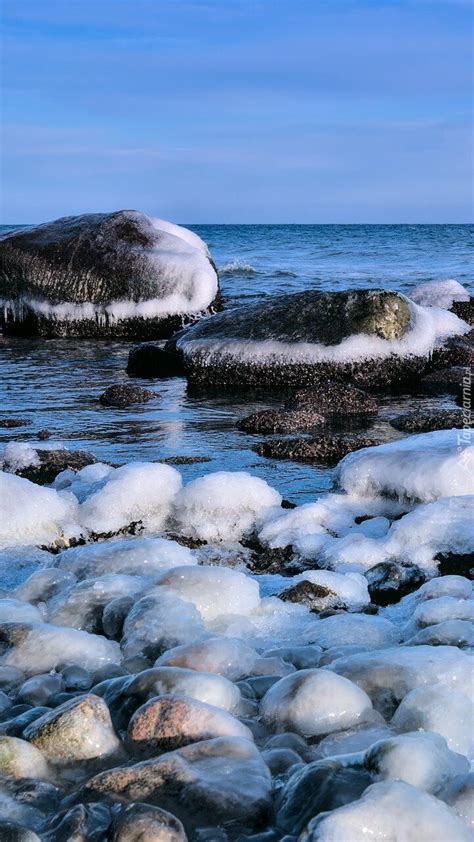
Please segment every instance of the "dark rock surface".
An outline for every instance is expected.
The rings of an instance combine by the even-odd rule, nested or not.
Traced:
[[[39,484],[48,484],[52,483],[57,475],[61,472],[67,469],[78,471],[87,465],[96,463],[96,459],[92,454],[85,451],[70,451],[65,449],[57,450],[41,450],[37,450],[40,463],[39,465],[32,465],[18,470],[14,473],[22,477]]]
[[[320,613],[328,608],[343,609],[347,608],[343,601],[332,591],[326,587],[306,580],[302,580],[278,595],[281,600],[302,604],[306,606],[311,612]]]
[[[172,350],[167,350],[157,343],[151,342],[146,342],[132,348],[129,354],[127,366],[127,372],[130,377],[158,378],[163,379],[167,378],[184,376],[184,370],[183,361],[181,355]]]
[[[474,298],[470,297],[469,301],[454,301],[450,309],[453,312],[460,318],[468,323],[469,325],[474,326]]]
[[[0,239],[0,298],[6,302],[5,332],[25,335],[160,338],[168,337],[198,310],[211,311],[218,292],[217,273],[205,247],[199,248],[179,236],[179,228],[172,233],[159,229],[151,218],[137,211],[123,210],[112,213],[66,217],[35,227],[3,235]],[[159,314],[159,308],[150,308],[155,315],[143,317],[132,308],[114,308],[116,304],[148,302],[167,298],[178,293],[188,302],[181,312]],[[203,296],[196,298],[192,271],[188,272],[184,260],[208,273],[209,300],[202,306]],[[173,252],[182,262],[183,272],[169,271],[168,266],[173,266]],[[56,305],[68,305],[56,311],[48,309]],[[201,307],[192,305],[199,298]]]
[[[0,429],[2,428],[7,429],[11,429],[31,424],[31,421],[29,419],[13,418],[0,418]]]
[[[247,416],[240,420],[237,424],[237,428],[245,432],[261,434],[289,433],[323,426],[326,419],[319,412],[311,411],[263,410]]]
[[[157,393],[140,386],[132,384],[116,384],[107,388],[102,394],[99,399],[101,403],[107,406],[112,406],[120,408],[125,408],[134,404],[147,402],[158,397]]]
[[[113,809],[115,813],[111,838],[112,842],[188,842],[182,823],[172,814],[158,807],[139,803],[134,803]]]
[[[474,579],[474,553],[457,554],[455,553],[440,553],[434,557],[438,564],[438,571],[440,575],[460,575],[470,579]]]
[[[395,562],[387,561],[375,565],[365,573],[368,584],[369,594],[372,602],[379,606],[384,606],[399,602],[402,597],[418,589],[425,581],[426,577],[423,571],[414,564],[401,565]]]
[[[452,366],[442,367],[425,375],[421,381],[421,386],[429,392],[437,394],[441,394],[445,393],[457,395],[461,394],[464,380],[470,381],[470,370],[469,366],[460,365]]]
[[[413,433],[422,433],[437,430],[448,429],[462,427],[463,419],[463,414],[461,410],[433,410],[425,411],[422,410],[401,415],[390,420],[391,425],[402,432]]]
[[[299,389],[285,402],[285,409],[300,411],[316,411],[329,418],[337,418],[347,416],[369,416],[377,413],[378,407],[378,401],[374,396],[349,384],[331,380],[321,382],[309,389]]]
[[[305,462],[329,465],[334,465],[350,452],[375,445],[380,442],[376,439],[362,436],[356,437],[351,437],[343,435],[331,435],[327,434],[309,438],[273,439],[260,443],[254,448],[260,456],[277,459],[288,459]]]

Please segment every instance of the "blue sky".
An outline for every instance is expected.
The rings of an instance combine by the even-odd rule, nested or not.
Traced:
[[[38,222],[68,214],[133,207],[177,222],[466,222],[471,221],[471,0],[56,0],[3,0],[3,80],[2,222]]]

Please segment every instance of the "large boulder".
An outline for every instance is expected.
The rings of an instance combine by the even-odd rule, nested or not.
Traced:
[[[89,214],[63,218],[32,228],[15,231],[0,238],[0,299],[4,306],[5,332],[25,335],[159,338],[166,337],[200,314],[211,312],[219,294],[217,273],[205,244],[198,236],[186,229],[132,210],[125,210],[107,214]]]
[[[401,294],[380,289],[366,290],[324,292],[313,290],[277,296],[249,305],[244,305],[204,320],[184,331],[168,344],[169,348],[175,347],[182,353],[188,378],[192,383],[236,387],[243,385],[275,386],[312,385],[319,380],[331,377],[349,379],[354,383],[372,387],[410,379],[425,371],[434,346],[449,335],[462,334],[468,330],[467,325],[448,311],[418,306]]]

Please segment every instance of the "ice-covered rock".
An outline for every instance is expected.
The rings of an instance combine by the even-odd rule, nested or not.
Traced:
[[[183,823],[188,833],[198,826],[209,826],[210,815],[214,826],[231,823],[233,827],[260,827],[269,814],[271,777],[268,769],[255,745],[249,740],[234,737],[230,738],[218,738],[193,744],[163,755],[159,758],[143,761],[133,766],[119,767],[96,775],[85,785],[84,790],[88,800],[109,796],[158,805],[176,815]]]
[[[257,658],[257,652],[243,640],[226,637],[210,637],[196,643],[192,643],[171,648],[158,658],[155,666],[173,666],[187,668],[200,672],[207,672],[221,675],[231,680],[238,680],[250,674]]]
[[[374,784],[367,789],[359,800],[352,802],[330,813],[325,813],[313,819],[299,838],[299,842],[332,842],[341,841],[354,842],[367,838],[380,841],[389,839],[395,842],[419,842],[420,838],[434,842],[467,842],[471,837],[470,832],[454,811],[437,798],[401,781],[388,781]]]
[[[74,524],[77,516],[77,502],[71,494],[60,494],[53,489],[41,487],[28,480],[0,471],[0,547],[7,547],[34,544],[50,544],[62,535],[79,530]]]
[[[74,629],[39,623],[21,624],[9,623],[0,627],[0,636],[6,649],[0,658],[0,665],[18,668],[28,675],[34,675],[44,673],[68,663],[76,663],[93,672],[106,664],[119,664],[121,660],[120,645],[101,636]]]
[[[170,513],[173,502],[181,487],[181,475],[172,466],[156,463],[141,463],[137,462],[115,469],[107,475],[103,486],[96,491],[81,504],[79,512],[80,523],[89,530],[96,533],[104,533],[117,532],[135,523],[139,523],[147,530],[159,531],[163,528]]]
[[[328,595],[321,594],[321,610],[332,607],[337,601],[348,610],[357,612],[363,609],[370,601],[366,579],[361,574],[354,572],[343,574],[325,570],[307,570],[302,575],[302,581],[307,581],[312,584],[328,591]]]
[[[282,678],[268,690],[261,702],[261,713],[264,720],[279,731],[286,730],[295,732],[307,737],[322,736],[351,727],[370,718],[372,705],[368,695],[353,683],[326,670],[310,669],[300,671]]]
[[[3,235],[0,241],[0,259],[2,267],[0,290],[6,331],[53,336],[120,336],[144,338],[169,336],[182,325],[184,320],[209,311],[218,294],[217,274],[205,244],[197,235],[186,229],[132,210],[124,210],[112,213],[66,217],[32,228]]]
[[[468,326],[453,314],[441,309],[420,307],[399,293],[376,289],[338,292],[323,292],[311,290],[268,298],[255,304],[243,305],[203,321],[184,332],[177,340],[177,347],[182,352],[188,378],[192,381],[232,386],[248,384],[270,387],[277,385],[313,385],[317,378],[345,377],[353,383],[371,386],[423,372],[433,347],[448,336],[467,332]]]
[[[441,497],[455,497],[474,493],[474,447],[459,447],[458,437],[463,432],[454,429],[421,434],[369,448],[350,454],[341,461],[336,472],[336,480],[342,489],[349,493],[368,497],[382,494],[429,503]]]
[[[17,599],[0,599],[0,623],[19,622],[34,623],[43,621],[43,615],[35,606],[31,605],[27,602]]]
[[[127,743],[133,754],[139,757],[149,757],[179,748],[188,744],[220,737],[240,737],[252,740],[252,735],[249,729],[231,714],[221,708],[176,693],[161,695],[151,699],[139,708],[132,716],[127,731]]]
[[[71,699],[50,712],[37,719],[24,730],[24,737],[33,745],[55,766],[65,766],[81,761],[95,759],[117,753],[120,743],[113,729],[108,708],[103,699],[93,694],[89,694]]]
[[[449,309],[452,307],[454,301],[466,302],[470,300],[469,292],[459,282],[454,279],[445,279],[447,280],[423,282],[410,290],[410,299],[420,305],[434,307],[439,307]]]
[[[435,794],[450,781],[458,775],[466,774],[469,770],[469,761],[462,755],[451,751],[443,737],[435,733],[422,731],[409,733],[381,740],[369,748],[365,755],[365,766],[374,775],[376,780],[401,780],[429,793]]]
[[[47,779],[51,777],[51,770],[46,760],[41,751],[24,740],[9,736],[0,736],[0,773],[8,777],[18,778]]]
[[[193,603],[180,598],[177,593],[165,587],[154,589],[153,593],[143,597],[132,607],[125,620],[121,645],[125,658],[142,655],[150,659],[155,659],[172,647],[198,640],[205,635],[205,628],[200,613]]]
[[[67,571],[59,570],[53,567],[46,567],[35,572],[24,582],[16,588],[15,593],[16,598],[35,605],[39,603],[46,602],[60,592],[68,589],[77,582],[76,576]]]
[[[178,495],[175,501],[174,517],[178,531],[192,538],[207,541],[230,541],[239,540],[254,529],[258,521],[262,521],[269,511],[281,505],[281,495],[263,480],[244,472],[227,472],[223,471],[209,474],[192,481],[185,486]]]
[[[58,555],[55,562],[61,571],[67,571],[82,579],[109,574],[124,574],[128,575],[154,577],[171,568],[198,563],[191,550],[172,541],[157,537],[135,537],[133,538],[116,539],[96,544],[90,544],[65,550]]]
[[[144,580],[137,577],[124,574],[110,574],[94,578],[86,579],[74,585],[52,598],[48,603],[46,608],[48,622],[60,626],[65,626],[80,629],[95,633],[102,633],[102,616],[103,610],[107,603],[122,596],[129,596],[136,601],[146,588]]]
[[[461,754],[470,755],[474,744],[474,703],[466,694],[451,687],[435,684],[428,684],[414,689],[405,696],[394,714],[391,725],[401,732],[420,730],[436,732],[445,738],[450,749]]]
[[[187,842],[187,838],[182,824],[177,818],[167,811],[150,805],[137,803],[139,804],[122,805],[121,811],[115,814],[113,825],[113,842]]]
[[[164,586],[174,591],[183,599],[195,605],[201,616],[205,622],[210,622],[222,616],[233,615],[248,615],[260,604],[259,588],[256,581],[243,573],[225,568],[210,566],[195,566],[177,567],[163,574],[157,581],[157,586]]]
[[[126,690],[127,695],[139,697],[142,701],[146,701],[156,696],[172,693],[189,697],[204,703],[228,710],[232,710],[238,705],[241,698],[239,688],[228,679],[221,675],[173,666],[159,666],[141,672],[134,676]]]
[[[363,614],[339,614],[322,619],[310,628],[305,635],[306,641],[316,643],[324,649],[336,646],[350,645],[358,641],[367,649],[381,649],[399,641],[400,634],[396,626],[390,621],[382,617]]]
[[[467,775],[461,775],[450,782],[437,796],[447,803],[465,823],[470,830],[474,831],[474,772],[471,772]]]

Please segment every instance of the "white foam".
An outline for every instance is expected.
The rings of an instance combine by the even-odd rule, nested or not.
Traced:
[[[457,281],[453,279],[447,279],[445,280],[426,282],[418,285],[410,290],[410,297],[416,304],[424,306],[438,307],[450,309],[455,301],[466,302],[470,299],[469,292]]]

